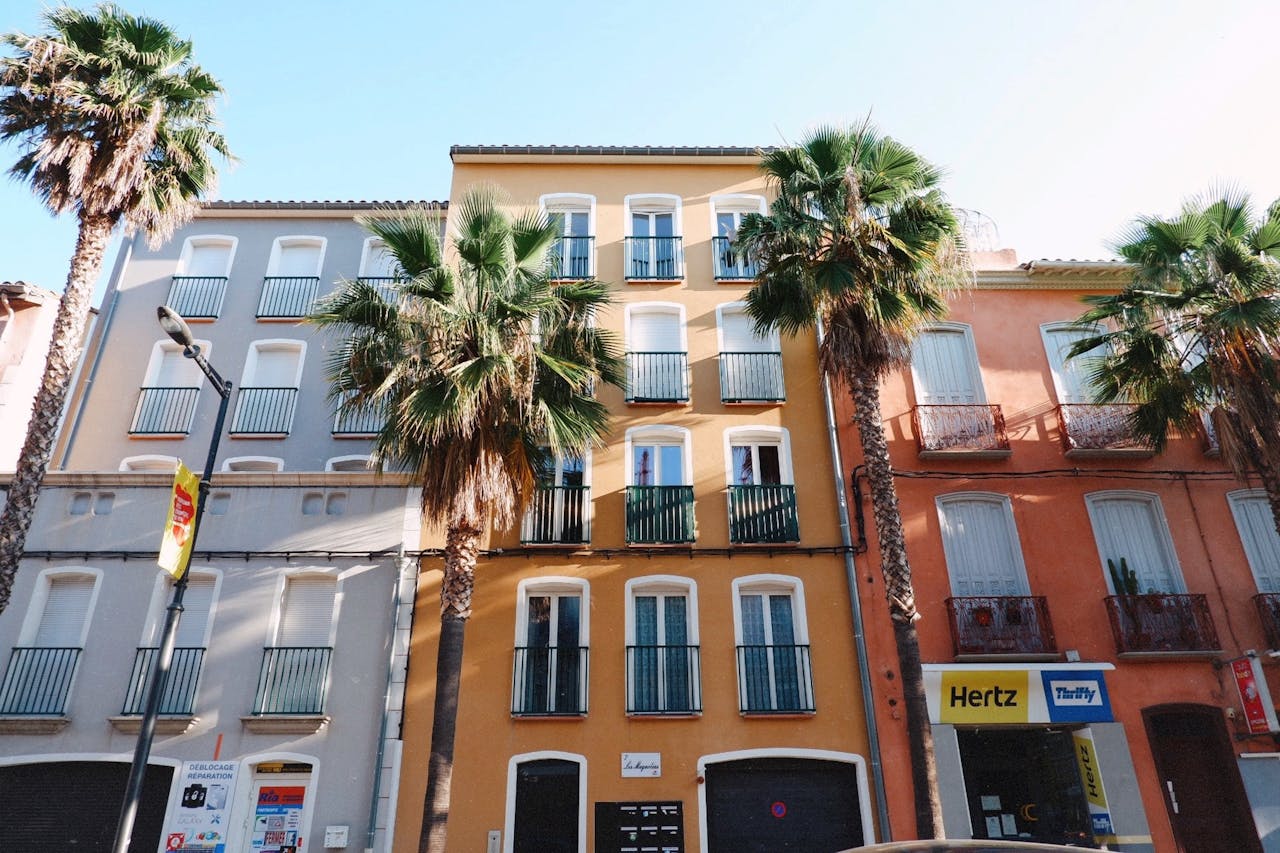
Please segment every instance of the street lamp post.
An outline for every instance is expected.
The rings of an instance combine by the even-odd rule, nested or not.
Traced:
[[[165,305],[157,308],[159,323],[169,337],[183,347],[183,355],[193,360],[209,380],[220,397],[220,401],[204,469],[200,480],[191,536],[191,546],[174,586],[172,598],[167,610],[160,646],[149,679],[140,729],[116,832],[113,853],[127,853],[139,804],[160,705],[172,661],[180,616],[183,611],[183,600],[188,584],[188,569],[203,515],[232,388],[231,383],[223,379],[201,353],[185,320]]]

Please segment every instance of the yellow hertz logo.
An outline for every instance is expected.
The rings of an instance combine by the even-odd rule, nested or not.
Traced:
[[[1028,697],[1028,671],[1001,671],[943,672],[941,686],[940,723],[1025,723],[1029,720]]]

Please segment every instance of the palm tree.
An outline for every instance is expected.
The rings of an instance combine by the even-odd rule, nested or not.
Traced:
[[[1163,449],[1171,427],[1189,433],[1201,428],[1201,413],[1208,412],[1224,458],[1242,481],[1256,471],[1268,497],[1278,533],[1280,529],[1280,200],[1257,218],[1246,193],[1225,190],[1187,201],[1179,214],[1170,218],[1140,217],[1123,236],[1116,251],[1135,268],[1133,282],[1117,294],[1085,298],[1092,306],[1079,321],[1098,330],[1072,347],[1073,357],[1092,351],[1091,374],[1099,400],[1134,402],[1130,423],[1135,436]]]
[[[458,202],[453,246],[457,268],[444,262],[438,218],[421,208],[364,218],[362,222],[382,243],[402,276],[388,299],[372,284],[350,281],[321,303],[311,321],[344,335],[327,364],[332,393],[344,406],[375,407],[385,413],[385,424],[374,441],[374,464],[392,464],[410,470],[421,487],[422,511],[446,529],[433,726],[420,849],[437,853],[445,848],[465,625],[471,613],[475,571],[482,537],[489,525],[507,529],[519,519],[533,496],[538,474],[552,454],[575,454],[602,440],[609,428],[608,410],[592,395],[597,380],[621,386],[624,375],[612,336],[594,329],[593,316],[609,302],[608,286],[595,281],[552,282],[547,254],[560,231],[541,213],[506,214],[496,190],[481,187]]]
[[[774,327],[790,335],[818,327],[820,363],[823,373],[842,381],[851,395],[872,497],[882,571],[899,659],[909,735],[917,830],[921,838],[942,837],[940,798],[915,624],[918,619],[900,512],[880,411],[879,384],[886,374],[908,361],[910,340],[923,323],[946,314],[945,294],[966,280],[960,227],[955,214],[937,188],[941,173],[907,147],[864,123],[854,128],[823,127],[798,144],[762,154],[762,167],[778,195],[767,214],[744,216],[736,246],[759,263],[760,273],[746,300],[747,310],[761,330]]]
[[[0,612],[7,606],[76,361],[81,351],[91,294],[111,232],[122,223],[127,231],[141,230],[156,245],[197,210],[199,196],[214,186],[213,154],[231,158],[223,136],[215,130],[214,100],[222,91],[218,83],[192,61],[192,44],[156,20],[132,16],[108,3],[89,11],[58,7],[42,14],[48,31],[38,35],[7,33],[1,39],[17,53],[0,58],[0,140],[18,142],[21,153],[10,174],[27,182],[53,214],[75,212],[79,224],[77,241],[55,322],[42,383],[35,399],[29,428],[0,522]]]

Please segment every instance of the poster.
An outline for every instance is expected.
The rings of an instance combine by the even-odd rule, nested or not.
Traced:
[[[194,542],[194,522],[198,501],[199,478],[178,461],[169,507],[158,558],[159,566],[176,579],[180,578],[185,570]]]
[[[306,787],[302,785],[276,785],[262,784],[258,793],[251,833],[251,849],[256,853],[299,853]]]
[[[165,829],[166,851],[208,851],[212,853],[224,853],[239,765],[237,761],[187,761],[182,764],[179,781],[180,801]]]

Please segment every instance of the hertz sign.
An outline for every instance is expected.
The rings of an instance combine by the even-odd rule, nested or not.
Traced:
[[[936,666],[925,668],[925,681],[932,722],[950,724],[1024,724],[1078,722],[1105,722],[1113,719],[1102,670],[1081,669],[996,668],[968,669]]]

